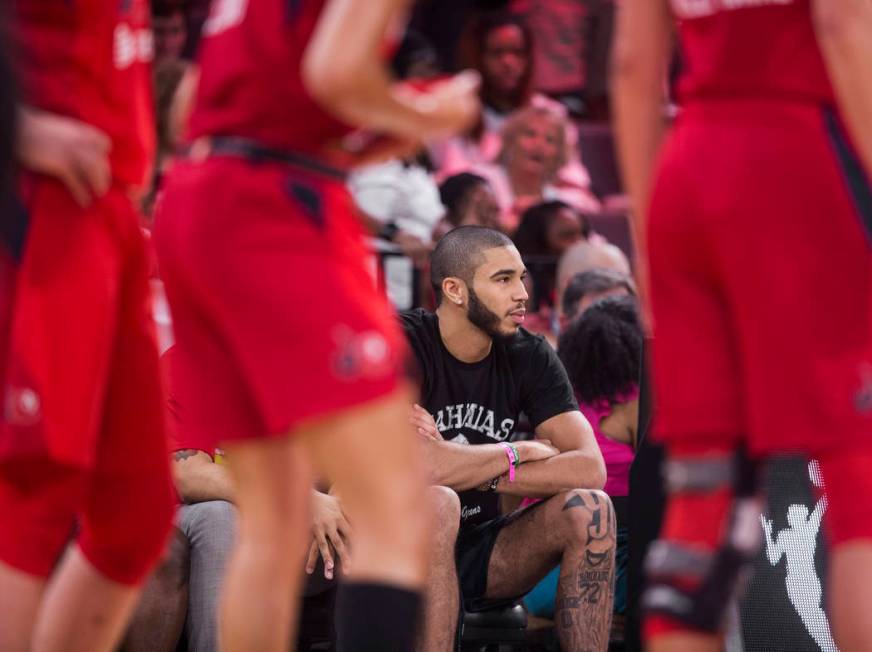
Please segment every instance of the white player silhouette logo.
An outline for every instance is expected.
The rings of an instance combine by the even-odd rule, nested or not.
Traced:
[[[774,567],[779,563],[782,557],[786,557],[786,574],[785,579],[787,595],[810,635],[824,652],[839,652],[832,637],[828,620],[821,604],[822,588],[815,567],[815,553],[818,533],[823,515],[827,507],[827,497],[823,495],[810,515],[805,504],[791,504],[786,515],[789,527],[782,529],[773,540],[773,524],[771,519],[760,516],[765,536],[767,558]],[[807,465],[810,479],[818,488],[823,486],[817,461],[813,460]]]

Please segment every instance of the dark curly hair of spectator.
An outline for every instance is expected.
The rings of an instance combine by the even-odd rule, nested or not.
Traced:
[[[632,297],[608,297],[594,302],[560,337],[558,344],[558,354],[567,372],[580,402],[590,404],[603,399],[612,402],[639,383],[643,350],[643,331],[636,300]]]
[[[561,210],[568,210],[578,216],[581,237],[586,240],[591,232],[591,228],[584,216],[565,202],[557,200],[552,200],[536,204],[527,209],[521,216],[520,223],[512,238],[521,254],[525,256],[550,256],[557,255],[561,252],[555,252],[548,238],[549,226]]]

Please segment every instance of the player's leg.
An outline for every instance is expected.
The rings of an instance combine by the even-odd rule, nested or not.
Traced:
[[[337,599],[337,637],[340,650],[412,650],[419,617],[420,595],[427,573],[428,530],[431,520],[425,496],[425,472],[419,457],[418,442],[408,422],[408,410],[413,401],[411,393],[405,387],[373,401],[344,411],[339,415],[300,430],[299,437],[310,453],[317,468],[331,480],[338,491],[354,528],[351,569]]]
[[[311,473],[294,439],[282,437],[273,439],[239,440],[225,446],[230,463],[229,468],[234,480],[238,513],[237,538],[225,576],[219,614],[219,645],[224,652],[255,650],[285,652],[296,633],[295,621],[302,579],[302,570],[311,530],[309,519],[312,481]]]
[[[867,445],[863,450],[849,449],[821,455],[819,460],[828,500],[827,512],[825,518],[830,543],[829,592],[830,617],[836,642],[842,652],[855,652],[872,649],[872,629],[868,623],[868,606],[872,600],[872,500],[868,474],[872,464],[872,448]]]
[[[103,337],[100,343],[111,355],[103,383],[98,387],[99,433],[93,445],[91,468],[87,473],[84,497],[79,510],[79,534],[75,546],[69,550],[56,570],[46,592],[35,629],[34,648],[42,650],[97,651],[113,649],[123,633],[145,579],[166,550],[175,508],[175,492],[171,482],[163,412],[164,408],[148,283],[146,254],[137,217],[126,195],[111,192],[105,199],[106,221],[113,227],[105,230],[112,239],[107,249],[119,263],[113,274],[99,278],[114,290],[108,308],[109,318],[98,326],[105,329],[89,337]]]
[[[646,564],[650,587],[643,597],[645,646],[652,651],[716,652],[722,648],[722,622],[744,561],[756,542],[737,544],[730,536],[760,532],[757,514],[748,522],[748,507],[753,505],[754,484],[734,455],[747,430],[739,341],[730,304],[726,299],[722,279],[734,271],[722,269],[721,241],[711,236],[712,225],[731,224],[732,212],[714,214],[703,193],[687,193],[687,188],[712,186],[701,170],[712,169],[708,161],[711,140],[705,122],[688,120],[673,132],[664,149],[650,212],[648,234],[652,308],[654,325],[653,356],[656,409],[655,433],[666,442],[670,474],[668,502],[660,539],[651,546]]]
[[[22,651],[31,650],[33,632],[48,581],[65,544],[71,538],[75,514],[82,497],[85,475],[77,469],[45,460],[20,461],[5,463],[0,474],[0,650]]]

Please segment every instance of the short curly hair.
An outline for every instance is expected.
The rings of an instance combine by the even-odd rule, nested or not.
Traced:
[[[581,403],[592,403],[599,400],[608,400],[611,404],[638,385],[640,380],[644,336],[637,302],[633,296],[607,297],[595,302],[561,334],[558,343],[558,353]]]

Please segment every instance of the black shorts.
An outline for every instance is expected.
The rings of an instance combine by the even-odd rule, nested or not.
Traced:
[[[474,611],[513,602],[524,595],[503,599],[489,600],[484,597],[486,593],[489,561],[498,536],[502,529],[523,515],[545,503],[545,500],[506,515],[500,516],[485,522],[463,528],[459,532],[455,549],[455,557],[462,602],[466,611]]]

